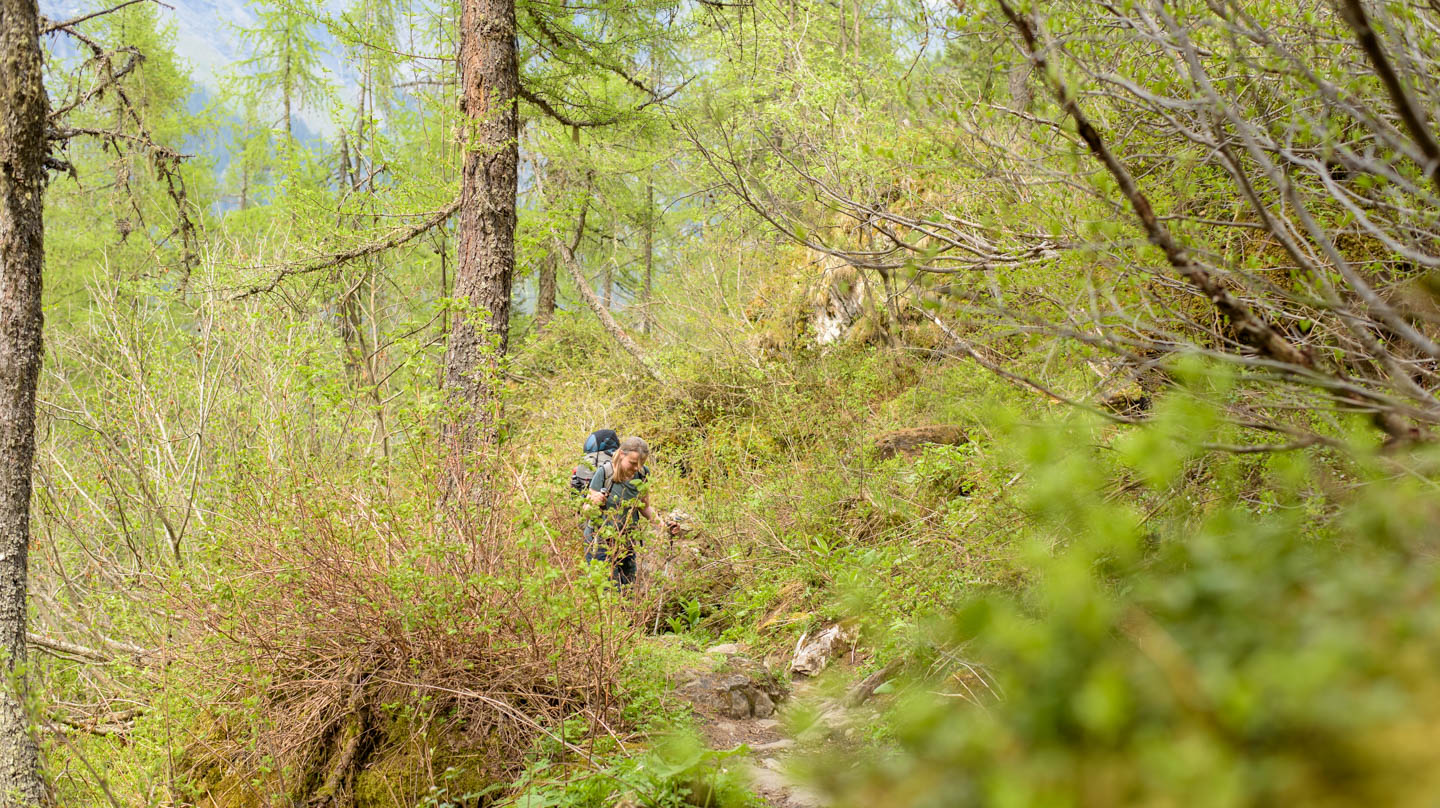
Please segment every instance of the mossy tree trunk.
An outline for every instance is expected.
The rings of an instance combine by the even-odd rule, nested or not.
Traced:
[[[454,473],[459,473],[471,451],[494,440],[497,401],[495,383],[498,359],[507,349],[515,247],[518,140],[517,100],[519,84],[514,0],[462,0],[459,60],[462,89],[462,111],[467,120],[457,234],[458,243],[453,296],[463,306],[453,321],[447,346],[445,383],[456,409],[448,428],[447,441]]]
[[[36,389],[41,360],[42,333],[43,195],[45,178],[47,99],[42,81],[42,59],[38,36],[38,11],[34,0],[0,0],[0,667],[0,805],[37,805],[46,802],[46,789],[39,773],[39,752],[26,713],[25,659],[27,575],[32,461],[34,457]]]

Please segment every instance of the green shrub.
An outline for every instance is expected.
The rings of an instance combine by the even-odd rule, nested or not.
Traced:
[[[928,625],[919,670],[939,673],[910,680],[890,713],[890,743],[862,756],[854,767],[824,762],[813,773],[841,804],[902,806],[1331,805],[1422,805],[1434,795],[1440,694],[1434,671],[1440,659],[1440,613],[1433,560],[1440,506],[1434,490],[1435,455],[1214,455],[1200,446],[1226,431],[1197,395],[1176,394],[1161,407],[1152,425],[1117,437],[1111,429],[1083,421],[1018,431],[1012,438],[1024,460],[1025,539],[1032,570],[1029,588],[981,593]]]

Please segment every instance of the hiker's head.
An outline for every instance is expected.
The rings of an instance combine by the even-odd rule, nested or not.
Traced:
[[[621,441],[613,460],[617,472],[627,479],[640,471],[649,455],[649,447],[643,439],[634,436],[630,436]]]

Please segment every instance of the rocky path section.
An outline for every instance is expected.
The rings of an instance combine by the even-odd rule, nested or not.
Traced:
[[[805,699],[810,689],[808,677],[822,670],[833,656],[855,639],[848,629],[832,627],[816,635],[808,644],[803,637],[784,675],[741,654],[741,647],[731,644],[716,646],[706,652],[717,663],[714,670],[688,670],[680,676],[679,692],[693,704],[701,719],[701,730],[712,749],[731,750],[744,746],[749,751],[749,773],[755,793],[774,808],[823,808],[827,802],[786,775],[786,757],[796,749],[796,740],[787,735],[780,716],[788,704]],[[822,747],[832,732],[851,733],[859,716],[843,704],[831,704],[820,710],[816,730],[805,733]],[[875,687],[867,681],[861,686]]]

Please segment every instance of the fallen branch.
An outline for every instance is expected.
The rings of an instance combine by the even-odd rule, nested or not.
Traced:
[[[81,732],[101,737],[118,736],[126,735],[132,730],[131,722],[146,711],[141,706],[97,716],[89,716],[82,719],[61,713],[53,715],[47,728],[55,732]]]
[[[850,690],[845,701],[849,707],[858,707],[870,698],[880,686],[891,679],[903,667],[903,660],[898,658],[891,661],[879,670],[867,677]]]
[[[556,237],[555,243],[578,291],[600,321],[605,330],[635,359],[653,380],[663,383],[663,378],[659,370],[645,352],[623,329],[586,281],[576,261],[574,251],[583,235],[588,206],[588,196],[580,211],[573,243],[567,243]]]
[[[240,299],[272,291],[287,278],[331,268],[362,257],[394,248],[410,241],[444,222],[459,209],[460,202],[458,198],[442,209],[433,213],[414,226],[394,231],[384,238],[312,260],[307,263],[281,269],[268,283],[254,286],[231,299]]]
[[[343,734],[344,744],[341,748],[323,783],[307,804],[313,808],[325,808],[336,803],[336,796],[357,765],[360,756],[361,746],[369,729],[367,715],[365,676],[355,684],[347,704]]]
[[[78,660],[107,664],[116,661],[114,656],[93,648],[41,635],[28,631],[25,638],[31,646],[57,657],[73,661]],[[106,643],[116,649],[134,657],[137,663],[146,665],[143,658],[154,654],[154,651],[118,641],[111,640]]]

